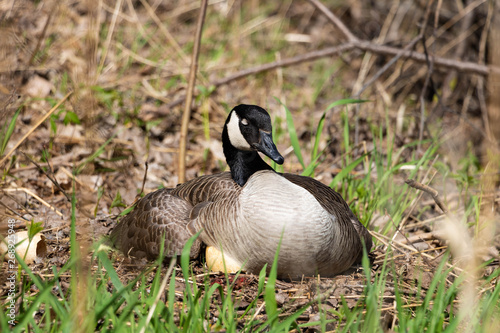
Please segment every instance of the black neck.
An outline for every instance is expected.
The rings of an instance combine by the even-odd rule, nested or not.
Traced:
[[[224,128],[222,137],[223,145],[223,151],[226,158],[226,161],[230,169],[232,178],[238,185],[243,186],[254,173],[261,170],[273,170],[260,156],[257,151],[243,151],[235,148],[230,142],[225,128]]]

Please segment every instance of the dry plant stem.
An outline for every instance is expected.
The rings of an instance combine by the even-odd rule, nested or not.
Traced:
[[[0,162],[1,167],[4,163],[17,148],[25,141],[27,137],[37,129],[51,114],[61,106],[72,93],[73,92],[69,92],[50,110],[29,130],[3,158]]]
[[[259,307],[250,320],[251,321],[255,320],[256,316],[257,317],[264,307],[266,303],[265,304],[265,300]]]
[[[22,191],[38,200],[41,203],[53,211],[58,215],[61,217],[64,217],[62,213],[61,213],[55,208],[51,205],[49,204],[37,195],[27,188],[7,188],[9,189],[5,189],[2,191],[9,192],[13,192]]]
[[[438,191],[434,189],[429,186],[416,181],[412,179],[407,179],[405,182],[411,187],[425,192],[431,195],[434,200],[443,212],[443,213],[447,214],[448,210],[440,199],[438,193]]]
[[[356,98],[360,98],[358,97],[363,93],[366,88],[370,86],[396,62],[402,57],[404,52],[411,50],[422,38],[422,34],[419,34],[402,49],[388,62],[381,68],[380,68],[374,76],[366,83],[363,86],[359,91],[356,96]]]
[[[426,257],[429,259],[434,260],[438,257],[434,257],[424,252],[427,252],[425,251],[417,251],[412,247],[408,245],[402,243],[398,241],[392,241],[386,236],[380,233],[374,231],[370,231],[370,234],[380,241],[384,243],[384,245],[389,246],[388,241],[391,241],[391,246],[401,252],[403,253],[405,252],[398,248],[398,246],[412,252],[412,254],[418,254]],[[456,270],[463,273],[463,269],[454,264],[451,264],[447,262],[446,265],[448,267]],[[449,274],[455,277],[459,276],[452,272]],[[381,240],[386,239],[387,241],[388,242],[384,241]]]
[[[198,65],[199,51],[201,40],[201,36],[208,3],[208,0],[202,0],[199,17],[197,25],[195,40],[192,57],[189,79],[189,81],[185,103],[185,107],[182,120],[180,138],[179,155],[178,174],[179,178],[177,182],[181,183],[185,182],[185,171],[187,136],[188,126],[191,113],[191,108],[194,91],[194,87]]]
[[[35,165],[37,169],[43,173],[64,195],[69,203],[70,201],[71,203],[71,199],[55,178],[50,175],[39,165],[29,156],[23,151],[20,152],[31,162],[31,163]],[[52,175],[54,175],[51,165],[47,163],[49,168],[51,171]]]
[[[0,205],[11,212],[16,215],[20,218],[26,220],[24,221],[29,221],[21,215],[21,214],[7,206],[7,205],[0,201]],[[1,230],[7,229],[8,227],[8,225],[5,225]],[[24,223],[25,226],[26,224],[26,222],[22,222]],[[15,228],[16,229],[17,227],[17,223]]]
[[[485,96],[485,83],[483,78],[478,77],[478,84],[477,84],[479,100],[484,124],[486,131],[487,137],[490,141],[489,148],[492,152],[498,154],[498,141],[500,141],[499,121],[500,117],[500,106],[498,94],[491,93],[487,102]],[[489,40],[488,60],[490,64],[499,65],[500,48],[497,46],[500,39],[500,22],[498,6],[500,5],[497,1],[495,6],[494,1],[490,1],[488,5],[488,14],[483,32],[481,33],[479,53],[480,63],[483,63],[486,52],[486,44]],[[498,73],[492,73],[487,82],[487,88],[490,92],[498,92],[500,79]]]
[[[10,193],[4,190],[0,189],[1,190],[2,190],[4,195],[11,200],[16,204],[17,204],[20,210],[22,209],[25,213],[24,215],[28,214],[32,217],[36,216],[37,214],[38,213],[34,210],[30,209],[30,207],[28,207],[28,203],[26,199],[19,201],[17,197],[10,195]],[[31,219],[22,217],[24,220],[28,221]],[[16,212],[15,214],[19,216],[22,216]]]
[[[416,208],[417,204],[421,199],[423,192],[421,192],[416,199],[412,204],[409,209],[408,212],[400,222],[398,226],[399,230],[403,229],[405,226],[409,218],[413,213],[414,209]],[[434,174],[429,178],[428,177],[431,171],[439,156],[440,155],[437,155],[429,166],[429,167],[421,181],[427,181],[425,180],[429,179],[429,184],[433,180],[438,171],[434,170]],[[396,236],[397,233],[395,233],[393,239],[394,240]]]
[[[293,57],[257,66],[242,70],[218,80],[211,82],[215,90],[224,85],[251,75],[273,70],[280,67],[287,67],[305,62],[312,61],[317,59],[334,55],[339,53],[348,51],[353,49],[355,47],[351,43],[347,43],[337,46],[331,47],[321,50],[317,50],[313,51]],[[167,105],[170,108],[174,107],[180,104],[185,100],[185,96],[183,96]]]
[[[101,57],[101,59],[97,72],[99,75],[102,71],[109,49],[111,43],[111,39],[113,35],[118,15],[120,12],[121,7],[122,3],[123,0],[118,0],[116,3],[113,13],[112,21],[111,22],[108,33],[105,43],[103,54]]]
[[[355,98],[360,98],[360,95],[370,86],[377,80],[395,63],[403,56],[403,52],[413,49],[416,43],[422,39],[422,35],[421,34],[416,37],[388,62],[381,68],[377,72],[372,78],[365,83],[357,93]],[[355,108],[355,143],[359,142],[359,111],[360,105],[356,103]]]
[[[154,313],[161,296],[165,290],[166,287],[168,282],[176,263],[176,258],[174,257],[171,261],[165,276],[162,281],[160,287],[152,305],[149,312],[148,313],[145,324],[141,327],[140,333],[144,333]]]
[[[63,166],[62,167],[61,165],[59,170],[66,174],[68,177],[81,186],[84,187],[95,194],[96,190],[90,186],[85,182],[82,182],[78,177],[74,175],[67,169]]]
[[[141,3],[147,11],[149,16],[151,17],[156,24],[172,46],[175,50],[179,59],[183,62],[187,64],[187,58],[182,49],[177,42],[170,32],[166,29],[164,25],[151,6],[146,0],[140,0]],[[201,11],[204,10],[202,5]]]
[[[354,36],[350,30],[344,25],[342,21],[338,18],[324,5],[318,0],[309,0],[309,2],[313,5],[325,15],[343,34],[350,42],[358,41],[358,38]]]
[[[396,231],[394,235],[398,235],[396,234],[399,233],[404,237],[407,242],[407,244],[411,245],[418,254],[419,250],[415,246],[404,233],[401,233],[399,229],[399,226],[396,226],[396,225],[392,219],[392,217],[386,213],[389,217],[392,224],[396,227]],[[426,258],[422,256],[422,259],[430,268],[431,264]],[[391,243],[394,242],[394,236]],[[401,241],[400,244],[403,244]]]

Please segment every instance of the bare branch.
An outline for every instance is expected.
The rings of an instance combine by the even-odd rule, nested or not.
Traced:
[[[440,199],[438,195],[438,191],[434,189],[427,185],[425,185],[419,182],[412,179],[408,179],[404,181],[409,185],[409,186],[414,188],[425,192],[431,195],[435,202],[446,215],[448,212],[448,210]]]
[[[395,56],[380,72],[379,76],[400,58],[409,59],[421,63],[428,63],[429,59],[433,64],[434,68],[459,70],[462,73],[469,73],[483,76],[487,76],[491,73],[500,74],[500,68],[476,63],[432,56],[427,57],[424,53],[412,51],[413,45],[421,39],[422,33],[418,36],[402,49],[395,47],[377,44],[373,42],[365,40],[361,40],[354,36],[350,30],[326,7],[317,0],[308,0],[320,11],[341,31],[348,40],[347,42],[320,50],[316,50],[293,57],[253,67],[239,71],[224,78],[216,80],[211,83],[215,88],[215,90],[221,86],[248,76],[280,68],[287,67],[302,63],[311,61],[356,49],[372,52],[379,55]],[[186,96],[181,96],[180,98],[169,103],[167,106],[170,108],[180,105]]]

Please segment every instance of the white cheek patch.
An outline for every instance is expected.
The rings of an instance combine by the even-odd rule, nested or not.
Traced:
[[[249,144],[243,136],[240,130],[239,123],[239,119],[236,113],[233,111],[231,115],[230,120],[227,125],[228,135],[231,144],[236,148],[242,150],[254,150]]]

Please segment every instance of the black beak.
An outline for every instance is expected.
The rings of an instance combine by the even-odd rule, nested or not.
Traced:
[[[259,130],[261,139],[259,143],[255,144],[254,145],[255,148],[270,158],[275,162],[280,165],[283,164],[284,160],[283,156],[279,153],[273,141],[271,133],[262,131],[260,131]]]

